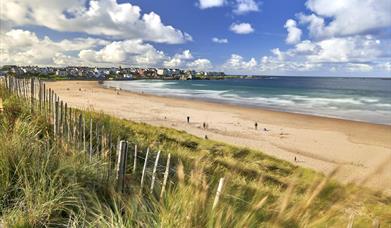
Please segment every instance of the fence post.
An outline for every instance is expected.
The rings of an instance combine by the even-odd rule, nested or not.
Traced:
[[[147,165],[147,163],[149,152],[149,148],[148,146],[144,162],[143,170],[142,172],[141,183],[140,192],[142,192],[142,190],[144,182],[145,173]]]
[[[219,201],[219,200],[222,190],[224,182],[224,178],[220,178],[216,194],[212,208],[213,210],[216,207]]]
[[[92,126],[93,126],[92,122],[92,118],[90,118],[90,129],[89,142],[90,140],[89,145],[90,143],[89,148],[89,152],[90,162],[92,159],[92,153],[93,147],[92,143],[93,139],[93,135]]]
[[[49,97],[48,104],[49,114],[51,112],[52,102],[52,97],[51,88],[49,88],[48,95]]]
[[[81,149],[82,147],[83,135],[83,131],[82,129],[83,125],[83,120],[82,122],[83,118],[82,113],[80,112],[78,120],[78,132],[77,136],[78,134],[77,141],[78,149]]]
[[[83,131],[82,129],[83,133],[83,150],[84,152],[88,151],[86,149],[86,128],[85,123],[86,125],[85,120],[85,116],[83,116]]]
[[[136,143],[134,150],[134,158],[133,169],[133,173],[137,172],[136,171],[137,159],[137,145]]]
[[[171,156],[169,152],[166,165],[166,169],[165,169],[163,182],[161,191],[160,196],[160,198],[162,198],[164,193],[167,182],[168,177],[169,173],[170,162],[170,158]]]
[[[117,177],[116,175],[117,183],[117,190],[120,192],[122,192],[124,188],[124,182],[126,169],[128,146],[126,141],[122,140],[121,140],[118,146],[118,150],[117,169]]]
[[[66,136],[67,140],[66,140],[69,144],[68,130],[69,132],[68,117],[68,107],[66,102],[64,105],[64,124],[62,134],[65,139]]]
[[[44,105],[43,103],[44,106],[45,111],[46,109],[46,87],[45,83],[42,83],[43,89],[43,99]]]
[[[154,184],[156,177],[156,172],[158,164],[158,162],[160,155],[160,151],[158,151],[155,161],[155,162],[153,170],[151,185],[150,189],[150,193],[154,192],[153,191]]]
[[[112,167],[112,132],[110,132],[109,135],[109,139],[108,154],[108,180],[110,179]]]
[[[54,135],[57,136],[58,132],[58,108],[59,104],[57,100],[55,103],[54,116]]]
[[[372,227],[373,228],[380,228],[380,223],[378,219],[376,217],[374,220],[373,218]]]
[[[355,215],[352,213],[349,218],[349,222],[348,223],[347,228],[352,228],[353,227],[354,219]]]
[[[35,112],[34,111],[34,78],[31,78],[30,83],[31,83],[31,87],[30,91],[31,89],[30,93],[32,94],[30,94],[31,98],[31,113]]]
[[[60,131],[58,131],[60,138],[63,132],[64,126],[64,103],[61,99],[59,109],[59,126],[58,130]]]
[[[39,108],[38,107],[39,111],[42,111],[42,85],[41,80],[38,79],[38,88],[39,88],[38,92]]]

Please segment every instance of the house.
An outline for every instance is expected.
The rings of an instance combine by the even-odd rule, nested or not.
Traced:
[[[123,74],[123,78],[125,79],[129,79],[129,80],[133,79],[133,75],[131,74]]]
[[[67,71],[64,69],[57,69],[55,74],[58,76],[63,77],[67,76]]]
[[[165,76],[169,75],[169,70],[166,68],[159,68],[161,69],[157,69],[157,75],[160,76]]]

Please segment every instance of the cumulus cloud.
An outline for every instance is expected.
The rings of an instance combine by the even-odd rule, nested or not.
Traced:
[[[376,61],[382,54],[382,43],[371,36],[357,36],[353,37],[333,38],[320,41],[315,43],[317,47],[317,51],[310,53],[307,57],[307,59],[313,62],[337,62],[341,63],[354,62],[367,62]]]
[[[177,53],[174,57],[187,60],[192,59],[193,57],[190,51],[191,50],[184,50],[182,53],[178,54]]]
[[[41,39],[34,33],[26,30],[14,29],[0,35],[1,42],[0,45],[0,63],[5,64],[34,65],[79,65],[102,66],[111,66],[115,64],[139,66],[160,66],[162,62],[168,58],[163,52],[156,49],[150,44],[144,43],[141,39],[117,41],[109,41],[100,39],[86,38],[65,39],[60,41],[53,41],[47,36]],[[191,53],[187,50],[177,56],[184,59],[188,59],[192,58]],[[70,54],[75,52],[79,54]]]
[[[246,23],[240,23],[238,24],[234,23],[230,26],[230,30],[235,33],[240,34],[248,34],[254,32],[254,30],[251,25],[252,24]]]
[[[292,19],[288,19],[286,22],[284,27],[287,29],[288,33],[288,35],[286,39],[286,43],[290,44],[294,44],[300,42],[302,33],[301,29],[298,28],[297,25],[296,21]]]
[[[58,59],[61,53],[65,57],[63,53],[71,51],[77,51],[88,48],[92,48],[106,45],[110,42],[101,39],[85,38],[66,39],[56,42],[46,36],[40,40],[35,33],[29,31],[18,29],[14,29],[0,35],[0,62],[4,64],[37,65],[54,65],[53,58],[57,55]]]
[[[188,63],[187,66],[188,68],[193,69],[199,71],[205,71],[210,69],[213,68],[211,61],[207,59],[201,58],[203,59],[197,59],[192,62]]]
[[[391,25],[391,17],[388,11],[387,0],[371,1],[349,0],[347,1],[331,0],[308,0],[305,5],[311,12],[306,14],[302,13],[297,14],[299,25],[294,19],[288,19],[284,26],[288,32],[285,42],[293,46],[286,50],[274,47],[271,51],[271,55],[262,57],[260,63],[256,68],[262,72],[287,72],[316,71],[342,74],[351,72],[358,73],[363,72],[386,71],[390,57],[389,44],[387,47],[387,40],[382,39],[381,33]],[[307,27],[309,35],[308,39],[301,41],[302,31],[298,26]]]
[[[219,7],[224,5],[225,4],[225,0],[199,0],[198,4],[199,8],[204,9],[215,7]]]
[[[356,35],[368,33],[373,33],[379,30],[391,26],[390,4],[389,0],[366,1],[360,0],[350,0],[346,1],[334,0],[308,0],[306,3],[307,8],[315,14],[306,15],[302,14],[300,17],[302,23],[308,23],[310,34],[317,38],[339,36]],[[330,19],[330,22],[326,24],[325,18]]]
[[[152,45],[144,42],[140,39],[125,40],[119,41],[110,41],[101,39],[87,38],[82,38],[66,39],[58,41],[54,41],[48,37],[39,38],[35,33],[26,30],[14,29],[4,33],[0,33],[0,63],[7,64],[53,66],[81,65],[109,67],[118,64],[125,66],[156,67],[164,66],[171,68],[187,67],[198,70],[206,70],[212,68],[212,63],[207,59],[199,59],[192,61],[194,58],[190,50],[185,50],[171,57],[166,55],[163,51],[158,50]]]
[[[248,71],[254,69],[257,65],[257,60],[256,62],[255,58],[251,58],[249,61],[245,61],[243,57],[239,55],[235,54],[232,54],[230,58],[223,64],[223,68],[229,71],[234,72],[244,71]]]
[[[88,50],[81,50],[79,54],[79,58],[84,61],[90,63],[112,64],[113,63],[126,65],[147,66],[154,66],[156,65],[166,58],[165,54],[161,51],[156,50],[153,46],[149,44],[143,43],[143,41],[138,39],[139,40],[128,40],[112,42],[109,44],[98,50],[86,49]]]
[[[193,59],[193,57],[190,51],[191,50],[186,50],[181,53],[179,53],[175,54],[172,58],[170,58],[167,60],[163,62],[163,66],[167,67],[168,68],[177,68],[181,67],[185,64],[187,60],[189,60]]]
[[[129,3],[119,3],[115,0],[95,0],[89,1],[87,7],[85,1],[73,0],[66,1],[58,0],[45,1],[35,0],[8,0],[1,3],[2,10],[0,12],[2,24],[27,25],[34,25],[43,26],[58,31],[81,32],[94,35],[102,35],[112,37],[127,39],[142,39],[142,40],[173,44],[186,42],[192,39],[190,35],[179,30],[171,26],[163,24],[159,15],[153,12],[142,14],[140,7]]]
[[[212,38],[212,41],[216,43],[225,44],[223,43],[228,43],[228,39],[226,38],[219,38],[216,37]]]
[[[259,4],[254,0],[236,0],[236,4],[234,9],[233,11],[234,13],[239,15],[244,14],[250,12],[255,12],[259,11]]]
[[[315,41],[305,40],[298,43],[292,48],[282,52],[279,48],[271,49],[272,55],[263,57],[261,63],[261,69],[269,71],[273,70],[278,71],[306,71],[310,70],[321,69],[325,72],[329,72],[333,69],[337,69],[341,71],[356,72],[367,72],[374,69],[373,65],[382,58],[383,54],[382,51],[384,48],[383,43],[372,36],[367,35],[367,36],[343,37],[326,39],[319,41]]]

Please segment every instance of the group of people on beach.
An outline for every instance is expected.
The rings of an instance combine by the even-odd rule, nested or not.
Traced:
[[[204,122],[203,123],[203,129],[208,129],[209,125],[208,127],[208,123]],[[254,129],[257,130],[258,130],[258,122],[255,122],[254,125]],[[189,125],[190,121],[190,116],[187,116],[187,122]],[[294,160],[295,162],[299,162],[299,161],[295,155]],[[265,128],[263,129],[265,132],[270,131],[269,129]],[[208,136],[206,135],[203,137],[206,139],[208,139]]]

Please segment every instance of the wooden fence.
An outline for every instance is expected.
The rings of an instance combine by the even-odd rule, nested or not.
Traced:
[[[85,154],[88,159],[92,162],[96,158],[107,160],[107,175],[109,179],[114,173],[117,191],[122,192],[129,188],[130,179],[135,182],[139,183],[141,193],[146,193],[154,195],[159,198],[163,198],[167,188],[170,184],[175,184],[172,178],[176,171],[175,167],[169,167],[172,164],[170,152],[165,157],[160,151],[154,152],[149,148],[142,150],[138,145],[134,145],[124,139],[118,139],[115,143],[111,132],[106,131],[103,124],[88,115],[82,110],[73,108],[60,98],[56,92],[46,86],[44,82],[34,78],[23,78],[19,79],[8,75],[5,79],[5,87],[11,93],[27,101],[30,106],[31,113],[44,115],[51,126],[54,140],[68,149],[72,148]],[[217,206],[223,188],[224,178],[221,177],[215,197],[213,208]]]
[[[20,79],[10,76],[1,81],[9,92],[29,102],[32,114],[37,113],[43,114],[52,127],[54,140],[58,143],[77,150],[86,155],[91,162],[96,158],[108,160],[107,175],[109,179],[115,173],[116,190],[123,193],[128,188],[129,176],[134,181],[139,181],[140,190],[142,194],[146,193],[162,198],[169,184],[176,184],[169,178],[175,175],[175,168],[171,167],[171,154],[169,153],[164,158],[161,154],[161,150],[155,153],[149,148],[142,150],[137,145],[133,145],[126,140],[118,139],[116,143],[112,137],[112,133],[106,131],[103,124],[85,115],[85,111],[72,108],[64,101],[51,89],[46,87],[45,83],[35,78],[24,78]],[[223,194],[224,181],[224,177],[219,179],[215,195],[212,208],[216,208],[222,195],[226,197],[231,197],[250,204],[251,203],[232,195]],[[354,214],[349,219],[347,226],[349,228],[353,227],[354,221]],[[379,228],[380,224],[378,220],[374,218],[372,228]]]

